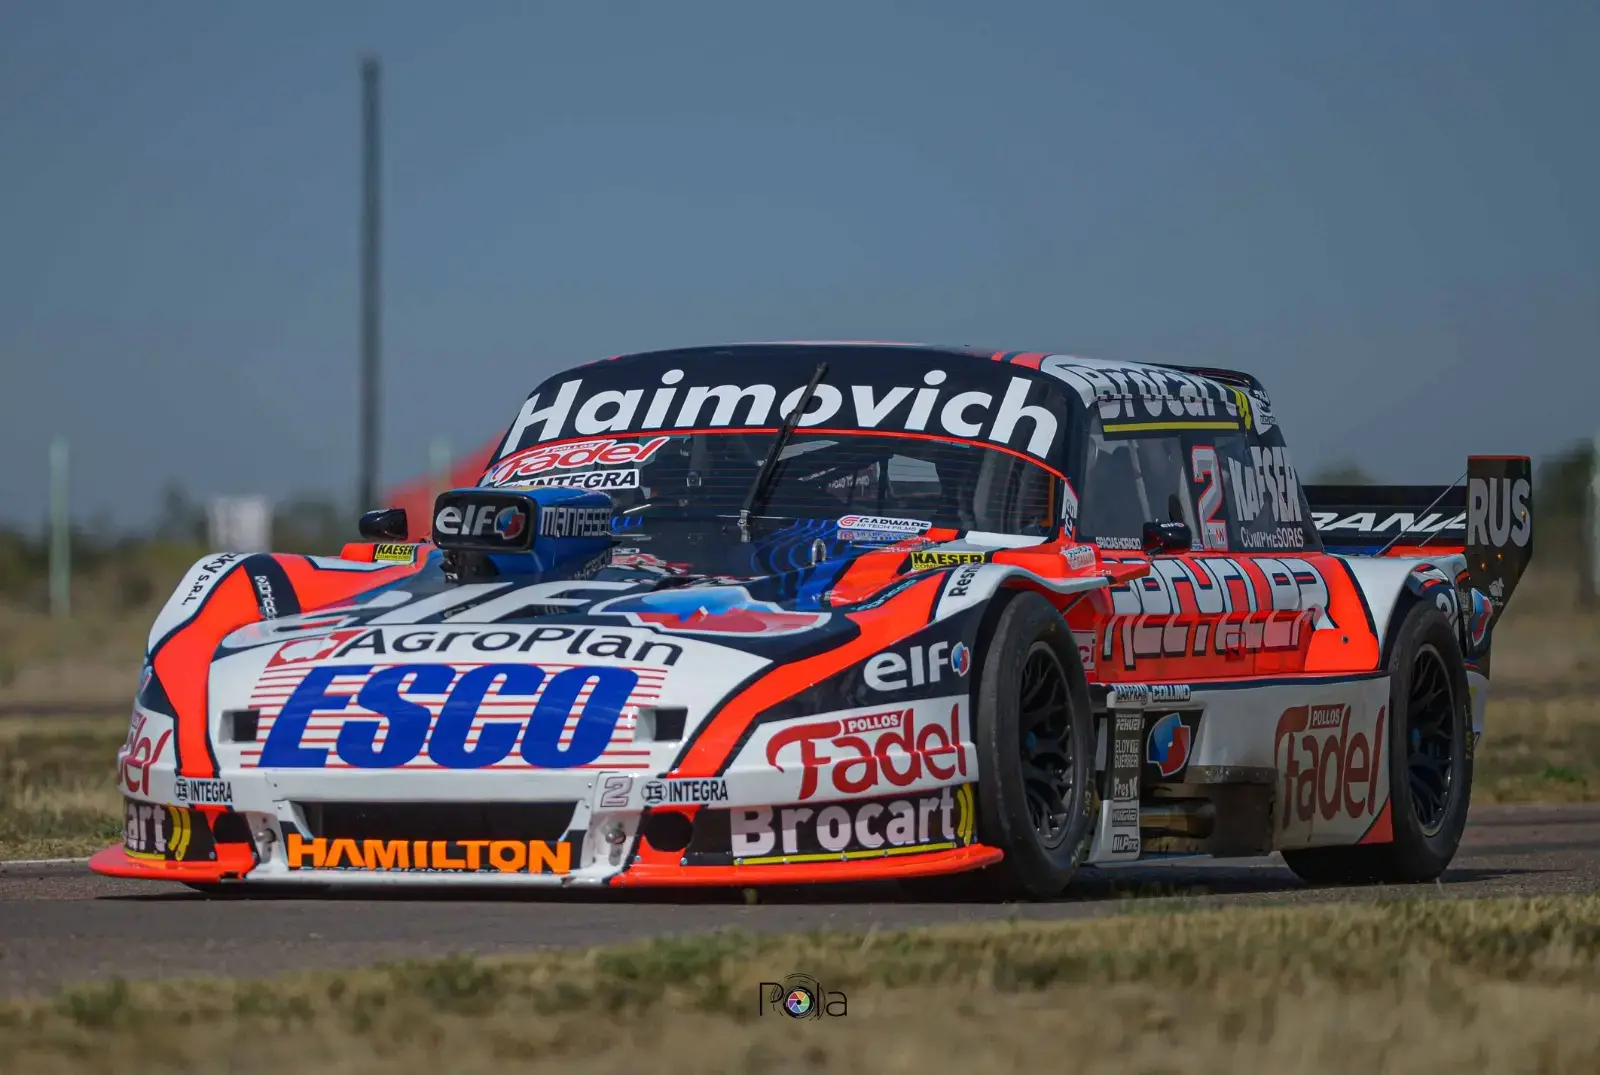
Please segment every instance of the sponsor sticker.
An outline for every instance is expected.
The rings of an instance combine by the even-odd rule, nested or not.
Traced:
[[[640,671],[612,665],[543,666],[530,663],[482,663],[459,668],[440,663],[318,664],[303,676],[272,721],[256,763],[261,768],[317,769],[344,766],[366,769],[394,769],[416,763],[447,769],[476,770],[511,760],[514,748],[527,768],[572,769],[595,763],[611,744],[622,714],[640,684]],[[479,709],[493,703],[511,703],[509,708],[478,724]],[[405,695],[443,698],[437,712]],[[361,712],[338,716],[352,704]],[[518,636],[504,631],[509,642]]]
[[[1096,665],[1096,636],[1094,631],[1073,631],[1072,635],[1078,650],[1081,666],[1085,672],[1094,672]]]
[[[1141,579],[1109,586],[1114,618],[1100,638],[1100,658],[1110,664],[1120,650],[1120,666],[1129,672],[1141,668],[1145,661],[1209,655],[1237,658],[1252,653],[1293,651],[1304,645],[1329,604],[1329,587],[1318,566],[1302,558],[1253,556],[1247,562],[1229,555],[1191,558],[1159,557],[1151,561],[1111,558],[1111,562],[1150,563],[1150,573]],[[1224,617],[1214,628],[1204,625],[1203,616],[1218,612],[1244,614]]]
[[[244,557],[240,554],[226,553],[207,560],[199,567],[199,572],[182,600],[181,605],[188,605],[206,593],[226,569]]]
[[[284,843],[289,870],[398,871],[416,873],[452,873],[565,875],[571,872],[573,844],[566,842],[510,840],[433,840],[318,838],[308,840],[292,830]]]
[[[1526,546],[1531,538],[1531,518],[1528,511],[1528,504],[1531,497],[1531,483],[1524,477],[1474,477],[1468,480],[1468,509],[1466,523],[1466,544],[1498,549]]]
[[[919,534],[931,529],[932,525],[931,521],[851,514],[837,519],[837,527],[842,530],[863,530],[893,533],[898,535]]]
[[[1230,458],[1227,462],[1233,502],[1242,524],[1254,523],[1264,510],[1279,523],[1298,523],[1302,521],[1300,488],[1297,473],[1290,459],[1287,448],[1252,445],[1247,458]]]
[[[642,790],[643,801],[649,806],[688,804],[701,805],[728,802],[729,796],[726,779],[655,779],[644,783]]]
[[[662,436],[644,440],[597,439],[538,445],[508,456],[492,466],[482,484],[489,486],[522,485],[529,479],[539,478],[554,471],[601,467],[637,467],[651,460],[669,441],[669,437]],[[632,472],[637,483],[638,472],[635,468]]]
[[[960,703],[951,704],[948,720],[919,720],[915,706],[881,712],[793,722],[782,725],[765,744],[766,762],[781,773],[799,770],[801,777],[798,798],[804,802],[819,794],[825,779],[832,796],[867,794],[888,787],[907,787],[920,780],[951,781],[968,776]]]
[[[261,617],[268,620],[278,618],[278,609],[270,578],[262,573],[252,576],[252,581],[257,594],[258,606]]]
[[[1107,424],[1107,432],[1138,432],[1148,429],[1180,428],[1191,422],[1203,423],[1205,428],[1236,428],[1244,421],[1239,411],[1239,394],[1233,387],[1203,376],[1151,365],[1097,361],[1066,355],[1049,355],[1040,363],[1040,371],[1058,377],[1076,389],[1085,405],[1098,406],[1099,416]]]
[[[408,564],[415,562],[419,546],[414,544],[387,543],[376,545],[374,549],[374,562]]]
[[[363,633],[358,629],[341,629],[319,637],[297,639],[281,644],[270,660],[267,667],[272,668],[284,665],[304,663],[322,659],[334,654],[341,646]]]
[[[863,678],[868,687],[877,691],[892,691],[940,683],[947,669],[958,676],[965,677],[971,666],[971,651],[963,642],[940,642],[924,647],[920,645],[910,647],[904,656],[895,652],[879,653],[864,664]]]
[[[943,596],[947,598],[963,598],[968,596],[971,585],[977,578],[979,565],[968,564],[953,573]]]
[[[1045,460],[1062,438],[1061,399],[1049,384],[1029,375],[1004,377],[987,375],[964,384],[983,383],[990,391],[962,391],[954,382],[945,388],[948,372],[935,366],[924,371],[921,388],[883,382],[846,384],[829,381],[817,385],[798,426],[942,433],[957,439],[1007,446]],[[507,447],[542,442],[572,448],[562,437],[678,429],[761,428],[776,424],[800,405],[804,384],[786,390],[774,383],[699,385],[684,381],[684,369],[667,369],[646,404],[643,390],[600,389],[588,374],[543,385],[524,402],[505,439]],[[519,452],[505,457],[508,461],[526,454]]]
[[[1367,832],[1389,798],[1388,761],[1385,749],[1387,707],[1378,707],[1374,716],[1371,707],[1338,703],[1294,706],[1284,711],[1277,721],[1274,748],[1280,781],[1276,845],[1290,847],[1324,843],[1353,842]]]
[[[165,718],[158,718],[158,724],[151,725],[150,715],[135,708],[130,725],[129,733],[119,757],[119,784],[129,792],[144,795],[149,795],[150,769],[158,763],[173,732],[170,721]]]
[[[540,536],[554,538],[586,538],[609,537],[611,533],[612,509],[600,507],[574,507],[557,506],[540,508],[538,528]]]
[[[1109,707],[1157,707],[1189,702],[1192,697],[1192,687],[1188,684],[1118,684],[1113,687],[1107,703]]]
[[[215,846],[207,819],[197,811],[164,804],[125,800],[124,850],[132,857],[170,861],[203,861],[215,859]]]
[[[511,485],[524,488],[561,487],[603,491],[637,489],[641,487],[641,472],[637,469],[619,469],[617,470],[593,471],[570,474],[545,474],[517,481]]]
[[[892,531],[852,529],[842,529],[837,532],[837,539],[846,543],[871,546],[888,546],[911,539],[905,533]]]
[[[913,551],[910,557],[912,570],[917,571],[967,564],[987,562],[990,554],[984,552],[966,551]]]
[[[445,538],[466,539],[468,543],[499,549],[526,548],[529,542],[528,508],[523,502],[507,503],[503,497],[480,499],[465,495],[447,495],[440,497],[440,506],[433,520],[434,539]]]
[[[692,846],[687,857],[690,865],[738,864],[759,865],[815,861],[835,861],[947,850],[973,843],[976,823],[976,800],[972,783],[915,796],[885,797],[813,806],[735,808],[703,814],[696,827],[708,830],[702,850]]]
[[[193,778],[180,776],[176,778],[174,796],[178,803],[185,805],[233,805],[233,791],[230,781],[219,779]]]
[[[467,660],[480,659],[474,655],[514,652],[558,664],[572,657],[612,660],[626,664],[667,667],[676,666],[684,651],[683,646],[649,631],[627,628],[570,627],[547,624],[535,626],[511,625],[487,625],[386,627],[342,631],[343,641],[321,655],[347,658],[358,656],[385,657],[424,654],[446,654]]]
[[[692,563],[685,561],[669,561],[658,556],[644,552],[637,548],[619,547],[613,549],[610,561],[611,566],[633,568],[663,574],[687,574],[692,568]]]
[[[1185,771],[1193,754],[1196,731],[1200,713],[1173,712],[1155,718],[1146,739],[1146,762],[1152,768],[1146,775],[1153,780],[1177,781]]]

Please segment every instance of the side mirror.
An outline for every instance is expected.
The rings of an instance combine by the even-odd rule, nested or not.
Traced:
[[[1192,534],[1186,522],[1148,522],[1144,524],[1142,534],[1142,549],[1148,555],[1189,552],[1192,548],[1193,542]]]
[[[402,508],[387,508],[364,513],[359,520],[358,529],[362,537],[377,541],[389,541],[402,542],[406,540],[408,532],[407,512]]]

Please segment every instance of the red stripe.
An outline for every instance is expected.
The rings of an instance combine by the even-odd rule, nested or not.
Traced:
[[[260,619],[254,590],[247,573],[236,568],[209,593],[200,612],[166,641],[154,658],[154,669],[174,708],[177,730],[175,745],[179,775],[201,778],[213,777],[217,769],[210,753],[207,720],[209,666],[219,641],[231,631]]]

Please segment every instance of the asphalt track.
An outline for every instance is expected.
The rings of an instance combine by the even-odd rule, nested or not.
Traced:
[[[1312,888],[1298,881],[1276,857],[1216,862],[1201,861],[1083,871],[1065,898],[1050,904],[911,903],[893,886],[764,891],[753,905],[740,892],[518,893],[507,895],[412,889],[389,896],[333,896],[245,901],[208,899],[179,886],[99,878],[82,865],[0,866],[0,995],[40,994],[66,983],[118,975],[128,978],[262,975],[456,953],[500,953],[608,943],[731,927],[761,932],[911,927],[943,922],[1080,918],[1126,911],[1131,898],[1146,912],[1199,905],[1323,902],[1372,898],[1373,888]],[[1432,898],[1574,894],[1600,891],[1600,805],[1474,808],[1462,851],[1439,884],[1390,891]]]

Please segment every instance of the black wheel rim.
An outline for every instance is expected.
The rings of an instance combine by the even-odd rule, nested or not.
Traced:
[[[1076,775],[1072,758],[1070,695],[1065,669],[1048,643],[1036,642],[1030,649],[1023,666],[1019,706],[1020,762],[1027,807],[1036,835],[1047,850],[1060,847],[1068,836]]]
[[[1424,832],[1431,836],[1438,832],[1450,807],[1454,791],[1454,762],[1456,742],[1456,696],[1443,659],[1433,646],[1422,646],[1413,662],[1407,713],[1407,769],[1413,812]]]

